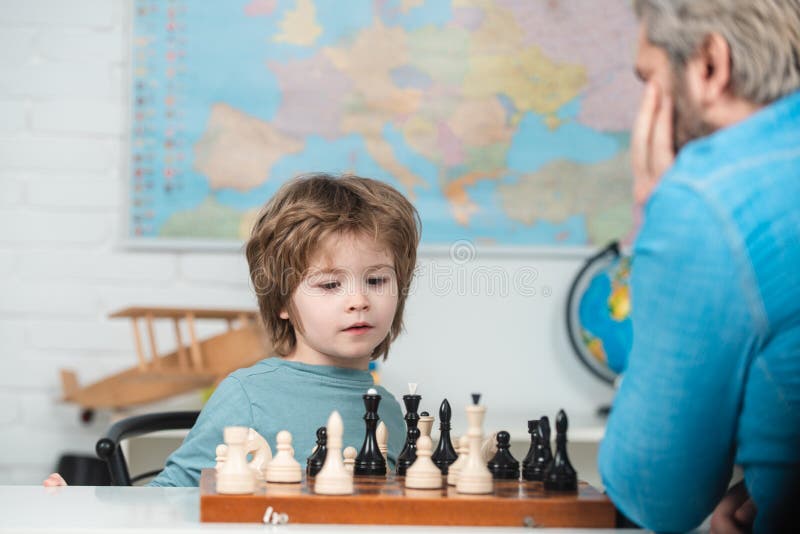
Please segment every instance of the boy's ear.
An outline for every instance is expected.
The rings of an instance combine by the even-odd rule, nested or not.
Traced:
[[[279,312],[279,317],[282,319],[287,320],[289,319],[289,315],[287,310],[285,309],[281,309]]]

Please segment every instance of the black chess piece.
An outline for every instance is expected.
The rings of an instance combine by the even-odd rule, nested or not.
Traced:
[[[545,472],[552,460],[552,452],[550,444],[550,431],[549,418],[544,415],[539,421],[536,431],[537,446],[534,460],[529,469],[529,477],[525,480],[538,481],[543,481]]]
[[[568,420],[566,414],[563,409],[558,412],[556,420],[556,451],[553,460],[545,473],[544,480],[544,486],[546,490],[561,491],[577,491],[577,474],[570,461],[567,452],[567,438]]]
[[[519,479],[520,465],[510,452],[510,434],[506,431],[501,431],[497,433],[497,451],[494,456],[487,464],[488,469],[491,471],[494,479],[510,479],[515,480]]]
[[[417,457],[417,441],[421,434],[421,432],[419,428],[415,426],[408,430],[408,435],[407,448],[405,449],[406,455],[401,465],[399,458],[396,472],[398,476],[405,476],[408,468],[413,464]]]
[[[322,467],[326,458],[327,452],[327,431],[325,426],[318,428],[316,432],[316,447],[314,451],[307,459],[307,467],[306,469],[307,477],[315,477]]]
[[[381,396],[372,390],[364,394],[363,398],[366,411],[364,418],[366,425],[366,432],[364,442],[354,464],[354,475],[361,476],[386,476],[386,462],[377,445],[376,432],[379,417],[377,412]]]
[[[451,464],[455,462],[458,456],[453,446],[450,436],[452,412],[448,400],[444,399],[440,407],[439,413],[440,425],[440,439],[437,447],[432,455],[431,459],[444,475],[448,474],[448,469]]]
[[[421,395],[411,394],[403,395],[403,401],[406,408],[406,412],[405,419],[407,427],[407,435],[405,443],[401,452],[398,457],[397,462],[396,474],[399,476],[404,476],[408,467],[416,460],[416,442],[420,432],[417,425],[420,417],[417,412],[421,399]],[[412,430],[417,432],[413,435]]]
[[[537,445],[538,445],[538,432],[539,420],[528,420],[528,432],[531,437],[531,442],[527,454],[522,463],[522,478],[526,480],[535,480],[532,477],[532,470],[535,462]]]

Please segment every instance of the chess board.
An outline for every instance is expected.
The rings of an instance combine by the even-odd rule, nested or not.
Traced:
[[[593,527],[613,528],[615,524],[615,508],[609,499],[592,486],[581,481],[577,493],[547,493],[539,482],[495,481],[493,495],[459,495],[452,486],[438,490],[414,490],[405,488],[400,477],[355,477],[355,494],[343,496],[317,495],[313,493],[313,481],[304,480],[297,484],[261,484],[253,495],[225,495],[216,493],[216,471],[204,468],[200,482],[200,522],[262,522],[266,509],[271,506],[275,512],[287,514],[289,523],[413,525],[490,526]]]

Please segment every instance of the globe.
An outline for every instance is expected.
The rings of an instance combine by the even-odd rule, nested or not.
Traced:
[[[630,318],[631,304],[629,284],[631,257],[621,254],[619,243],[613,242],[597,254],[588,259],[573,281],[567,301],[567,326],[570,342],[578,358],[594,375],[612,384],[623,368],[632,347],[633,336],[632,322]]]

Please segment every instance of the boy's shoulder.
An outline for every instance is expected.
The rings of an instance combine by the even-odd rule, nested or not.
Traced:
[[[280,368],[280,359],[276,357],[268,357],[257,362],[251,366],[238,369],[232,372],[228,375],[228,379],[233,379],[246,389],[255,383],[257,384],[270,379]]]

